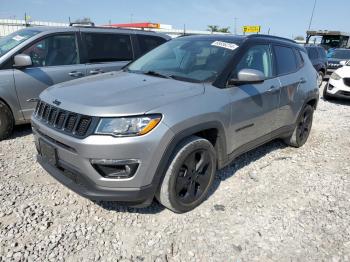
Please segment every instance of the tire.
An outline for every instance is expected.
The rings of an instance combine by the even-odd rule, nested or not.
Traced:
[[[302,111],[299,117],[292,135],[284,140],[287,145],[298,148],[304,145],[306,142],[308,138],[311,131],[313,118],[314,108],[310,105],[306,105]]]
[[[318,81],[317,79],[319,88],[321,87],[323,82],[324,76],[324,75],[323,71],[319,71],[318,74]]]
[[[156,194],[157,200],[165,207],[177,213],[182,213],[190,211],[201,204],[205,199],[214,180],[216,169],[216,153],[214,147],[208,140],[195,136],[191,136],[179,144],[172,159]]]
[[[4,102],[0,101],[0,141],[5,139],[9,137],[12,133],[14,125],[14,119],[12,113],[10,109]]]
[[[328,95],[327,90],[328,84],[324,87],[323,92],[323,96],[324,100],[331,100],[331,97]]]

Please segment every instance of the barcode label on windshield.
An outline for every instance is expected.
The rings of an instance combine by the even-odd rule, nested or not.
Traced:
[[[234,49],[238,48],[238,45],[237,45],[233,43],[229,43],[220,41],[216,41],[214,42],[210,45],[215,46],[216,46],[232,50],[236,50]]]

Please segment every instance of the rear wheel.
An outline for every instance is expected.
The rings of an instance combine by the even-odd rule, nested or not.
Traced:
[[[9,137],[12,133],[14,125],[14,119],[12,113],[10,109],[4,102],[0,101],[0,141]]]
[[[192,210],[204,201],[213,182],[216,170],[216,156],[215,149],[209,141],[195,136],[192,136],[182,142],[178,147],[174,157],[171,162],[167,170],[164,178],[156,195],[159,202],[166,207],[171,210],[178,213],[183,213]]]
[[[299,147],[303,146],[306,142],[308,138],[311,131],[313,118],[313,114],[314,110],[312,106],[310,105],[306,105],[300,115],[296,126],[291,136],[285,139],[285,142],[289,145],[295,147]]]

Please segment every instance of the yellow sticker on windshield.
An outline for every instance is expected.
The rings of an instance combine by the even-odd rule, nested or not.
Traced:
[[[239,47],[239,46],[233,43],[229,43],[221,41],[216,41],[214,42],[210,45],[215,46],[216,46],[232,50],[234,50]]]

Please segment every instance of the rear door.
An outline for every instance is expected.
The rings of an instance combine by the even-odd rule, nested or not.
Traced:
[[[278,114],[277,119],[278,127],[283,127],[290,126],[294,121],[297,110],[301,107],[300,103],[305,100],[299,96],[303,93],[298,91],[299,89],[304,87],[307,83],[307,76],[303,75],[306,73],[302,69],[305,63],[300,51],[288,46],[276,45],[274,47],[277,65],[277,71],[281,84],[281,88],[279,106]]]
[[[129,34],[118,33],[104,32],[82,32],[82,40],[85,46],[86,72],[87,75],[92,75],[112,71],[116,71],[120,69],[134,58],[133,50],[131,42],[131,38]]]
[[[280,87],[279,81],[275,74],[273,53],[269,44],[256,44],[247,49],[247,50],[234,70],[232,76],[233,78],[237,78],[238,72],[243,69],[254,69],[263,72],[266,78],[263,83],[251,84],[245,84],[231,87],[232,115],[231,119],[232,147],[232,151],[245,144],[252,142],[257,142],[258,139],[268,139],[272,130],[276,129],[276,115],[278,108],[278,103]]]
[[[43,90],[52,85],[85,76],[85,64],[80,64],[80,55],[78,46],[76,33],[72,32],[70,33],[60,33],[47,36],[31,44],[22,51],[21,53],[29,55],[32,60],[32,66],[30,67],[19,69],[14,69],[14,75],[15,85],[23,115],[25,119],[29,120],[36,105],[32,100],[37,99],[39,95]]]

